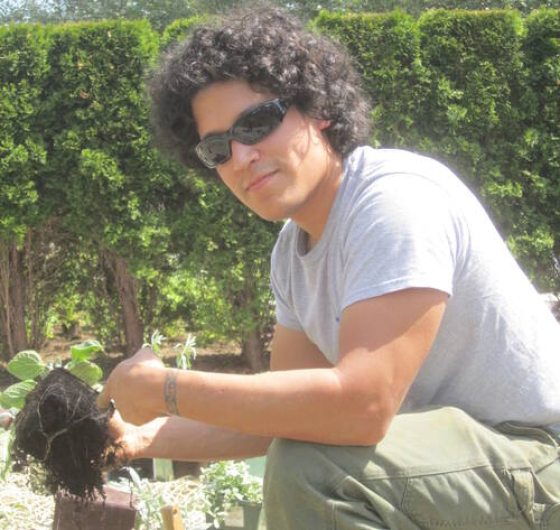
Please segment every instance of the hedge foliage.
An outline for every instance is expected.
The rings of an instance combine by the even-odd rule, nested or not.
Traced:
[[[44,30],[40,26],[22,25],[10,27],[0,27],[0,238],[4,240],[14,240],[21,244],[27,231],[39,222],[44,204],[40,203],[39,191],[41,178],[46,162],[45,144],[40,125],[36,120],[36,111],[40,106],[48,69],[46,39]]]
[[[192,327],[202,326],[211,336],[236,338],[256,329],[265,334],[271,320],[267,280],[268,254],[278,228],[261,222],[245,212],[214,183],[205,182],[161,158],[151,145],[144,82],[146,69],[153,65],[159,52],[187,34],[198,19],[176,20],[160,35],[145,22],[112,21],[44,26],[0,25],[0,245],[20,244],[28,231],[55,217],[65,235],[57,244],[67,246],[67,286],[53,291],[54,305],[64,321],[84,307],[97,326],[112,328],[105,334],[118,333],[119,296],[104,270],[107,255],[124,260],[135,283],[143,323],[169,324],[182,315]],[[320,14],[311,25],[341,41],[353,54],[373,103],[373,145],[408,148],[433,155],[453,166],[482,198],[518,258],[540,288],[560,292],[560,275],[553,262],[560,253],[560,10],[539,10],[524,18],[517,11],[434,11],[426,12],[417,19],[399,11],[382,14]],[[252,279],[256,288],[246,290]]]

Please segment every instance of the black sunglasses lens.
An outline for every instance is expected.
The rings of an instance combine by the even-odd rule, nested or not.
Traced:
[[[272,132],[281,122],[283,118],[283,114],[280,108],[272,102],[268,102],[242,116],[233,127],[233,137],[246,144],[255,144]]]
[[[207,165],[210,169],[227,161],[231,157],[229,142],[226,138],[220,137],[209,137],[205,139],[197,146],[196,150],[199,157],[205,165]]]

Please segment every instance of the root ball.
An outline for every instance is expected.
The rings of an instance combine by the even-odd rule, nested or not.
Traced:
[[[112,409],[101,411],[97,408],[96,401],[97,393],[88,385],[65,369],[57,368],[48,373],[27,396],[24,407],[17,415],[15,421],[15,438],[12,451],[14,460],[19,463],[25,465],[29,456],[42,465],[45,472],[45,485],[53,494],[60,489],[86,500],[94,498],[96,489],[101,495],[103,486],[102,469],[112,461],[119,446],[111,438],[108,431],[108,422],[113,413]]]

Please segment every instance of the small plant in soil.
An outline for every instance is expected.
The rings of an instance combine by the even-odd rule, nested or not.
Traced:
[[[97,392],[92,388],[102,377],[102,370],[88,359],[102,347],[95,340],[71,348],[71,361],[63,367],[43,363],[39,355],[33,351],[20,352],[8,365],[8,371],[21,380],[4,391],[0,396],[0,404],[17,413],[12,429],[11,456],[17,465],[37,467],[43,483],[51,493],[62,490],[85,500],[94,498],[96,491],[102,494],[103,483],[102,469],[115,463],[118,447],[108,434],[108,422],[114,410],[100,411],[96,405]],[[8,458],[7,466],[12,465]]]
[[[234,507],[243,503],[256,504],[261,504],[263,497],[261,479],[250,474],[248,464],[243,461],[218,461],[202,469],[201,478],[201,484],[204,496],[205,511],[215,528],[220,528],[224,521],[227,513]]]

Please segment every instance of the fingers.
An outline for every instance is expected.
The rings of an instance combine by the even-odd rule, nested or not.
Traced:
[[[145,390],[143,386],[146,379],[152,372],[164,368],[163,363],[148,346],[142,348],[130,358],[120,363],[113,369],[106,382],[103,389],[96,399],[97,407],[101,410],[107,410],[111,405],[111,399],[115,400],[125,421],[138,425],[150,420],[154,417],[151,411],[144,410],[145,405],[144,398]]]
[[[126,406],[123,411],[117,409],[115,401],[104,390],[97,398],[96,402],[97,406],[100,411],[112,410],[112,414],[109,423],[110,430],[114,431],[114,439],[118,433],[119,424],[127,424],[136,426],[141,425],[153,419],[153,415],[147,413],[141,408]]]
[[[151,360],[156,360],[161,362],[158,356],[154,352],[150,346],[144,346],[138,350],[129,360],[132,359],[136,362]]]
[[[110,437],[114,440],[118,441],[123,435],[125,431],[126,424],[118,410],[115,410],[112,416],[108,422],[108,430]]]
[[[125,465],[134,458],[134,457],[129,449],[126,433],[127,425],[122,419],[116,410],[108,423],[108,427],[109,435],[113,442],[106,450],[104,456],[104,468],[109,469],[117,469]]]
[[[11,425],[14,419],[14,416],[9,411],[2,409],[0,409],[0,428],[6,429],[7,431]]]
[[[146,435],[150,433],[150,429],[145,430],[144,426],[138,426],[124,420],[116,409],[113,415],[108,422],[108,431],[113,443],[106,452],[105,457],[105,467],[108,469],[115,469],[127,464],[133,460],[144,457],[143,451]]]

